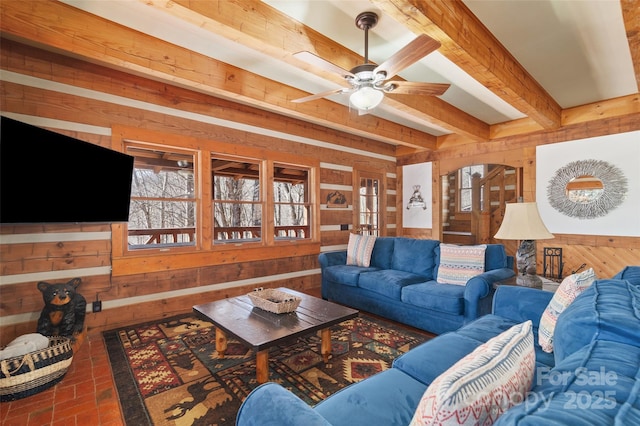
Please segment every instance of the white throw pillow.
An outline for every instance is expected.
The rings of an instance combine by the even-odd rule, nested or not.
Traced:
[[[560,285],[543,313],[540,320],[538,331],[538,341],[543,351],[550,353],[553,351],[553,336],[558,317],[573,301],[576,297],[589,287],[595,281],[596,277],[594,270],[591,268],[581,273],[571,275],[565,278]]]
[[[375,236],[354,234],[350,232],[348,244],[346,264],[366,267],[370,267],[370,261],[376,238]]]
[[[38,333],[32,333],[19,336],[11,342],[2,350],[0,350],[0,360],[12,358],[20,356],[47,348],[49,345],[49,338]]]
[[[501,414],[524,400],[532,385],[535,366],[535,354],[531,321],[527,321],[513,327],[488,341],[463,358],[435,379],[423,394],[410,426],[445,425],[492,425]]]
[[[444,283],[460,285],[466,285],[467,281],[475,276],[484,272],[485,264],[485,257],[486,245],[481,245],[463,246],[451,244],[440,244],[440,259],[438,267],[437,280],[438,283]]]

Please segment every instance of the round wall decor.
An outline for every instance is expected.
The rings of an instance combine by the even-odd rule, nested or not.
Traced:
[[[581,219],[592,219],[604,216],[624,202],[627,192],[627,179],[619,168],[605,161],[590,159],[571,162],[556,171],[547,188],[547,195],[550,205],[562,214]]]

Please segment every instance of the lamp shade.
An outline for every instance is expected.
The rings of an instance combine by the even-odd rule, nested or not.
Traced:
[[[506,205],[505,215],[501,225],[494,238],[508,240],[532,240],[551,239],[555,237],[548,231],[541,218],[537,207],[537,203],[533,202],[527,203],[511,203]]]
[[[384,97],[384,92],[377,90],[371,86],[363,86],[356,91],[350,95],[350,101],[353,106],[360,110],[369,110],[374,108],[380,104]]]

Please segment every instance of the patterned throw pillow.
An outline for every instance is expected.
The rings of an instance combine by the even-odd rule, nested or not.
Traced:
[[[437,282],[444,283],[462,285],[466,285],[468,280],[477,275],[484,272],[486,245],[461,246],[452,244],[440,244],[440,262],[438,267]]]
[[[513,406],[523,401],[532,384],[535,366],[535,355],[531,321],[526,321],[513,327],[488,341],[460,360],[434,380],[424,393],[412,420],[411,426],[443,425],[492,425],[500,415]]]
[[[376,238],[375,236],[363,235],[355,234],[351,233],[349,237],[347,252],[347,257],[346,264],[366,267],[370,267],[370,261]]]
[[[553,352],[553,337],[554,331],[559,315],[572,303],[574,299],[591,285],[595,281],[596,277],[593,267],[581,273],[571,275],[565,278],[560,285],[542,315],[539,326],[538,333],[538,341],[543,351],[548,352]]]

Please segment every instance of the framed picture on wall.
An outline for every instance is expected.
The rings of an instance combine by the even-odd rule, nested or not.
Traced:
[[[348,208],[349,206],[346,196],[341,192],[336,190],[331,192],[327,195],[326,202],[327,208]]]
[[[432,162],[427,162],[403,166],[402,201],[403,199],[403,226],[407,228],[413,228],[428,229],[432,228]]]

